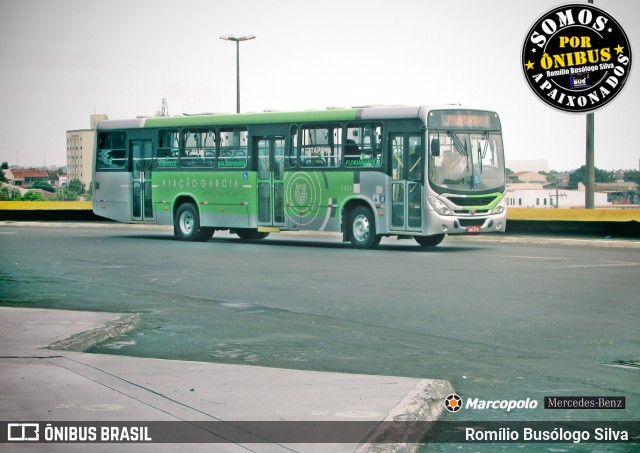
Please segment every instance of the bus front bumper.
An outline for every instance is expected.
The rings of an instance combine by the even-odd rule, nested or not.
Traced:
[[[427,227],[427,235],[443,234],[475,234],[498,233],[504,233],[506,228],[506,211],[502,213],[494,215],[462,216],[443,216],[437,214],[433,216],[433,220]]]

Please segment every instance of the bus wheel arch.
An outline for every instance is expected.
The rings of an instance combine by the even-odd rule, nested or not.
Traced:
[[[201,242],[209,240],[213,236],[214,228],[201,227],[200,213],[198,208],[194,201],[188,197],[180,197],[176,202],[174,206],[174,234],[177,239],[184,241],[188,241]]]
[[[374,211],[365,201],[355,201],[346,205],[343,209],[343,236],[346,241],[350,241],[355,248],[370,249],[377,247],[382,237],[377,233],[378,229]]]

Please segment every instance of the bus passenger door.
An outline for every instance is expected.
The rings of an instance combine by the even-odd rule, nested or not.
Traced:
[[[285,226],[284,205],[284,166],[285,136],[269,136],[267,137],[254,137],[254,143],[255,155],[257,155],[258,173],[258,226]]]
[[[422,210],[423,200],[422,189],[424,177],[424,156],[421,136],[417,134],[392,134],[389,141],[391,149],[392,169],[392,224],[391,229],[398,231],[420,231],[422,227]]]
[[[130,153],[132,157],[132,220],[153,220],[152,189],[152,183],[151,179],[152,173],[152,140],[130,140]]]

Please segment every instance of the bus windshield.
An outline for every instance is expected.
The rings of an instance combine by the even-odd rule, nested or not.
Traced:
[[[448,130],[439,130],[430,132],[429,143],[434,139],[439,140],[439,155],[434,156],[432,151],[430,155],[430,167],[429,174],[431,185],[444,191],[460,193],[459,192],[500,190],[504,188],[505,182],[505,170],[502,137],[501,132],[491,131],[476,131],[472,132]]]

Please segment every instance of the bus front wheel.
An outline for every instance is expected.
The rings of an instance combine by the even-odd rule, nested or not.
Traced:
[[[414,238],[419,245],[423,247],[434,247],[438,245],[444,240],[445,234],[436,234],[438,235],[426,236],[414,236]]]
[[[357,248],[366,249],[371,249],[376,247],[380,242],[382,236],[376,235],[375,226],[375,220],[372,212],[368,207],[362,206],[358,206],[353,209],[350,218],[350,240],[352,245]]]
[[[207,241],[213,236],[214,230],[213,228],[204,228],[200,226],[200,222],[198,210],[196,206],[190,203],[185,203],[179,207],[176,213],[174,224],[174,234],[179,240],[188,241]]]

